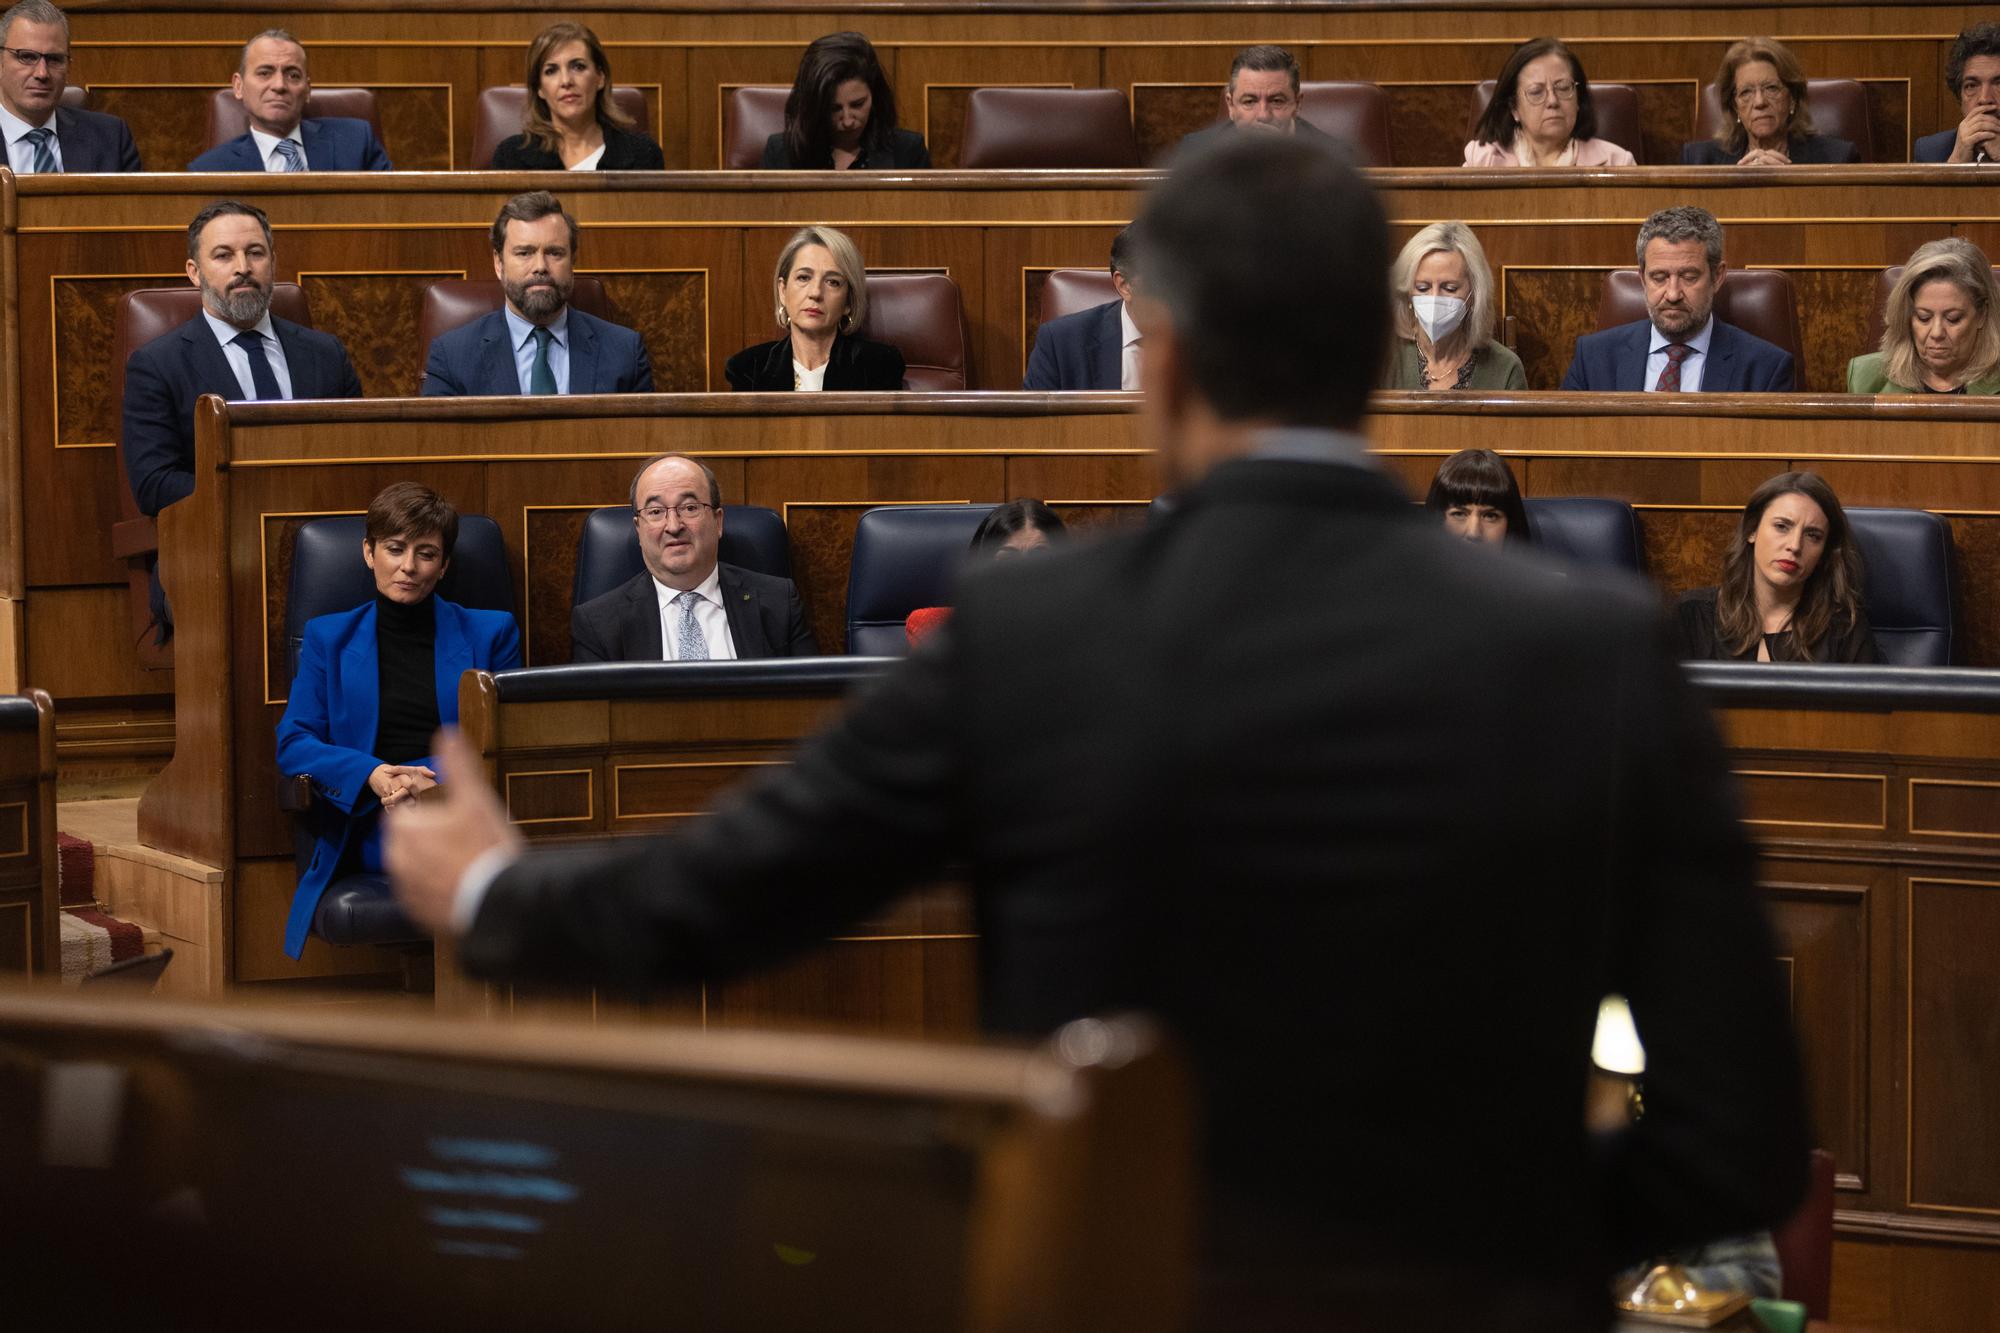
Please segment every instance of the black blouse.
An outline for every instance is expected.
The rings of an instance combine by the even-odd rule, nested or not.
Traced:
[[[664,170],[663,150],[651,137],[636,131],[626,131],[607,123],[601,126],[605,140],[604,151],[595,169],[601,171],[630,170]],[[559,153],[540,147],[522,133],[502,141],[496,148],[492,162],[493,170],[565,170]]]
[[[870,391],[901,390],[904,386],[905,363],[901,352],[894,346],[854,337],[836,336],[823,379],[824,391]],[[744,349],[727,360],[724,374],[733,391],[791,391],[795,390],[792,347],[788,337]]]
[[[431,754],[432,739],[440,725],[436,680],[435,648],[436,626],[434,597],[411,606],[388,599],[378,592],[376,596],[379,716],[373,754],[381,761],[393,765],[406,764]]]
[[[1748,651],[1736,654],[1720,639],[1716,612],[1717,588],[1704,588],[1683,593],[1675,609],[1681,659],[1692,661],[1758,660],[1754,643]],[[1873,664],[1880,660],[1865,612],[1858,609],[1854,624],[1834,628],[1810,660],[1819,663],[1850,664]],[[1772,662],[1799,662],[1803,660],[1798,654],[1791,629],[1763,636]]]
[[[863,144],[859,153],[848,169],[929,169],[932,163],[922,136],[913,131],[899,128],[891,132],[888,142],[875,145]],[[830,147],[818,156],[798,163],[793,162],[788,136],[783,131],[767,137],[759,169],[833,169]]]

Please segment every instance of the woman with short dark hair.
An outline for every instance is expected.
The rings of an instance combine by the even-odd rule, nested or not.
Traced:
[[[1863,569],[1844,511],[1831,487],[1814,472],[1787,472],[1767,480],[1749,497],[1724,564],[1719,586],[1684,593],[1676,610],[1683,659],[1785,662],[1873,663],[1879,658],[1863,605]]]
[[[1425,501],[1427,508],[1440,515],[1447,533],[1474,543],[1528,542],[1531,538],[1524,505],[1515,478],[1505,461],[1488,449],[1467,449],[1448,457],[1435,475]]]
[[[438,782],[430,741],[440,726],[457,722],[457,680],[467,669],[498,670],[520,666],[519,635],[511,613],[464,608],[433,594],[449,565],[459,526],[458,512],[441,494],[408,481],[386,487],[369,506],[361,555],[374,576],[375,597],[354,609],[315,617],[305,625],[297,670],[276,736],[279,771],[312,778],[317,846],[292,900],[285,940],[287,956],[299,958],[326,887],[340,874],[381,871],[380,813]]]
[[[1624,147],[1596,137],[1597,121],[1588,80],[1579,59],[1558,39],[1543,36],[1524,43],[1511,54],[1499,75],[1494,95],[1476,125],[1473,139],[1465,145],[1463,166],[1625,166],[1635,164],[1634,155]]]
[[[834,33],[813,41],[804,52],[785,110],[785,129],[767,138],[760,166],[767,169],[929,169],[930,157],[920,134],[898,127],[896,100],[871,43],[857,31]]]

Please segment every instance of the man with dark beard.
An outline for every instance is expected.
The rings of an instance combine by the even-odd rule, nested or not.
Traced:
[[[495,275],[505,292],[504,307],[436,336],[430,345],[421,393],[428,396],[642,393],[655,391],[644,344],[637,333],[570,307],[579,228],[555,196],[546,191],[534,191],[511,198],[500,210],[490,233]]]
[[[191,493],[194,487],[193,404],[206,393],[232,400],[358,398],[363,391],[346,350],[336,337],[270,315],[275,263],[271,226],[264,213],[252,205],[226,199],[205,207],[188,226],[187,278],[201,291],[202,313],[133,352],[126,366],[121,443],[128,478],[140,510],[150,516]]]

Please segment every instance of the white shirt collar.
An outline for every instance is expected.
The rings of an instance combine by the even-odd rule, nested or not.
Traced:
[[[1695,353],[1705,356],[1708,351],[1715,324],[1715,318],[1712,312],[1710,317],[1700,330],[1683,340]],[[1672,341],[1655,326],[1650,326],[1651,340],[1649,344],[1649,355],[1659,352]]]
[[[203,304],[202,313],[218,342],[225,347],[231,344],[238,335],[247,330],[242,330],[217,317]],[[268,309],[253,330],[272,343],[277,341],[270,313]]]
[[[1129,349],[1140,341],[1141,335],[1130,315],[1128,302],[1120,301],[1120,316],[1123,336],[1121,346]]]
[[[718,606],[722,605],[719,589],[719,561],[700,585],[692,590],[705,600]],[[654,577],[658,605],[663,613],[684,590],[672,588]]]
[[[510,330],[511,346],[518,350],[526,344],[536,326],[515,312],[512,305],[503,301],[502,309]],[[566,331],[569,308],[567,303],[547,326],[556,343],[566,348]]]
[[[25,121],[8,110],[4,105],[0,105],[0,132],[4,133],[5,142],[10,146],[38,127]],[[52,139],[57,137],[56,113],[52,110],[48,119],[41,128],[45,128],[50,131]]]
[[[271,135],[253,125],[249,131],[258,150],[260,161],[268,164],[277,145],[281,141],[280,137]],[[302,161],[305,160],[305,150],[299,126],[295,125],[283,139],[297,145]]]

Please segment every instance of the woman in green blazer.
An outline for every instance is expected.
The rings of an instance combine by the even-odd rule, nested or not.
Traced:
[[[1392,267],[1396,334],[1382,383],[1383,388],[1418,391],[1460,389],[1527,389],[1521,361],[1512,350],[1493,340],[1495,306],[1491,273],[1479,242],[1466,225],[1453,221],[1427,225],[1406,244]]]
[[[1848,365],[1848,390],[1853,393],[2000,394],[2000,324],[1993,319],[2000,295],[1988,258],[1974,244],[1959,238],[1948,238],[1921,245],[1905,266],[1887,301],[1881,350],[1854,358]]]

